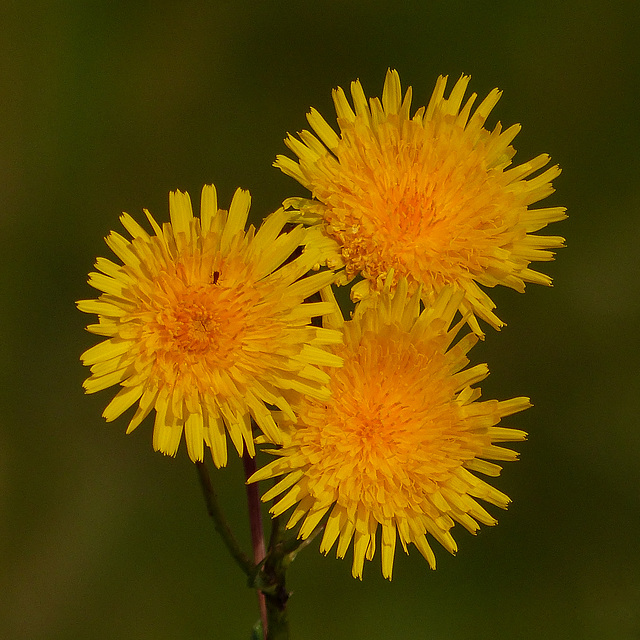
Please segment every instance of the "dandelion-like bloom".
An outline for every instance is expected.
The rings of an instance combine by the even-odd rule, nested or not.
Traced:
[[[471,311],[470,326],[481,334],[475,315],[499,329],[503,324],[493,312],[495,304],[477,284],[489,287],[501,284],[523,292],[527,282],[551,285],[551,278],[528,268],[531,261],[554,259],[552,249],[564,246],[562,237],[532,235],[549,223],[565,218],[564,207],[529,209],[530,205],[554,192],[551,181],[561,173],[557,165],[531,177],[550,162],[546,154],[509,169],[515,151],[511,144],[521,125],[514,125],[503,131],[499,122],[491,132],[484,128],[485,121],[502,93],[495,88],[472,113],[475,93],[462,105],[470,77],[462,76],[445,99],[446,76],[439,78],[429,104],[411,115],[411,86],[403,97],[398,72],[388,71],[381,101],[374,97],[368,103],[359,80],[351,84],[354,110],[340,87],[333,91],[339,135],[314,108],[307,116],[314,133],[302,130],[299,140],[290,135],[285,141],[300,161],[279,155],[274,164],[312,192],[313,200],[292,197],[284,203],[298,211],[298,220],[318,226],[315,243],[324,247],[331,267],[345,267],[340,285],[361,274],[365,279],[352,288],[352,297],[357,300],[382,289],[390,270],[407,278],[412,292],[420,284],[426,301],[432,302],[443,287],[449,285],[464,291],[462,312]]]
[[[119,384],[122,388],[102,414],[110,422],[137,402],[138,406],[126,432],[132,432],[154,408],[156,412],[153,434],[153,449],[175,456],[184,431],[189,457],[194,461],[203,461],[204,445],[209,446],[216,466],[227,464],[226,431],[241,456],[245,445],[252,456],[255,452],[251,418],[272,441],[281,442],[280,432],[267,405],[274,405],[293,419],[290,398],[299,392],[322,401],[327,399],[329,374],[316,365],[339,366],[341,360],[324,347],[342,340],[338,331],[310,326],[311,318],[330,312],[333,306],[325,302],[307,303],[303,300],[331,282],[335,275],[327,271],[304,277],[317,257],[302,255],[284,264],[304,239],[306,230],[301,226],[281,235],[289,215],[281,209],[267,217],[256,234],[253,225],[244,233],[251,199],[247,191],[237,190],[228,211],[218,209],[215,186],[209,185],[202,190],[201,218],[193,217],[189,194],[178,191],[170,193],[170,222],[160,227],[148,211],[144,211],[156,235],[150,235],[126,212],[120,220],[133,239],[129,241],[114,231],[105,240],[123,265],[99,257],[95,265],[100,273],[90,273],[89,284],[103,292],[98,299],[78,302],[81,311],[98,314],[100,322],[88,326],[88,331],[108,338],[82,354],[83,364],[91,366],[92,376],[83,384],[88,394]]]
[[[486,364],[467,368],[467,353],[478,338],[471,332],[451,346],[464,320],[449,328],[461,296],[446,288],[431,307],[419,314],[419,291],[408,298],[406,279],[399,280],[394,297],[384,292],[377,306],[360,302],[351,321],[343,322],[344,344],[333,351],[344,359],[344,367],[330,371],[332,396],[327,400],[304,398],[296,408],[297,421],[281,420],[285,435],[284,447],[270,451],[279,457],[255,473],[251,482],[284,475],[263,497],[264,501],[280,497],[270,510],[276,517],[295,505],[287,527],[302,523],[297,536],[307,538],[328,514],[320,549],[326,555],[338,539],[337,557],[343,557],[353,540],[353,576],[361,579],[365,560],[374,559],[378,527],[381,531],[382,573],[391,580],[397,537],[405,551],[412,542],[434,569],[436,560],[427,538],[427,533],[454,554],[457,546],[449,530],[457,521],[474,534],[481,524],[492,525],[497,521],[478,503],[477,498],[506,509],[509,498],[471,472],[497,476],[502,468],[489,460],[515,460],[518,454],[494,443],[524,440],[525,432],[497,426],[501,418],[531,406],[527,397],[479,402],[480,390],[471,386],[488,376]],[[342,324],[340,319],[333,318],[334,327]]]

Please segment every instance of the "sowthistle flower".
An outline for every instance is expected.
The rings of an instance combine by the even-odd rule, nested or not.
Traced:
[[[154,409],[153,448],[173,457],[184,435],[190,459],[201,462],[208,447],[216,467],[227,464],[227,433],[239,454],[255,455],[255,442],[270,444],[275,459],[254,473],[249,482],[279,478],[263,496],[275,518],[292,509],[287,525],[302,540],[323,529],[320,551],[342,557],[353,547],[352,575],[359,578],[379,545],[383,576],[391,580],[398,539],[405,553],[412,544],[435,569],[432,538],[453,554],[458,549],[451,531],[457,522],[472,533],[497,522],[479,501],[506,509],[510,498],[477,475],[499,476],[499,462],[516,460],[518,453],[499,444],[524,440],[526,432],[500,425],[501,419],[530,407],[528,397],[481,401],[478,385],[490,372],[485,364],[469,366],[468,354],[482,333],[478,317],[497,329],[503,325],[483,287],[502,285],[524,292],[526,283],[551,284],[551,278],[530,268],[531,262],[551,260],[563,237],[534,235],[548,224],[565,218],[564,207],[529,208],[555,191],[551,183],[561,172],[545,153],[514,167],[512,142],[521,126],[484,128],[502,92],[495,89],[473,110],[476,94],[464,99],[470,77],[462,76],[445,99],[446,77],[439,77],[428,105],[411,113],[412,87],[403,95],[397,71],[388,71],[381,98],[367,99],[359,80],[351,84],[352,107],[341,87],[333,91],[338,133],[313,108],[307,116],[312,130],[285,139],[298,160],[279,155],[274,164],[311,191],[311,198],[289,198],[256,229],[245,229],[250,203],[249,192],[237,189],[228,211],[219,209],[214,185],[203,187],[200,218],[193,215],[189,194],[177,191],[169,196],[170,222],[160,226],[146,209],[152,235],[125,212],[120,219],[132,240],[112,231],[105,241],[123,264],[99,257],[88,283],[101,292],[97,299],[78,301],[79,310],[99,316],[87,329],[105,339],[80,356],[92,373],[83,385],[90,394],[118,384],[121,388],[102,413],[109,422],[136,406],[126,432],[131,433]],[[347,322],[331,291],[331,284],[347,285],[360,277],[350,290],[357,309]],[[255,489],[250,502],[254,551],[262,546],[258,499]],[[263,554],[242,567],[260,585]],[[305,302],[320,291],[321,302]],[[309,275],[323,263],[330,269]],[[286,223],[303,223],[285,232]],[[459,335],[467,323],[473,332]],[[255,441],[254,424],[263,434]],[[320,316],[322,327],[311,325]]]
[[[501,284],[523,292],[526,282],[551,285],[551,278],[529,268],[530,262],[553,260],[553,249],[563,246],[563,237],[533,235],[549,223],[565,218],[563,207],[528,208],[554,191],[551,182],[561,173],[557,165],[544,170],[550,159],[546,153],[517,166],[511,166],[515,150],[511,145],[521,125],[514,125],[503,131],[499,122],[490,132],[483,126],[502,93],[495,88],[473,111],[476,94],[463,101],[470,77],[462,76],[445,99],[446,77],[439,77],[428,105],[411,114],[411,86],[403,96],[398,72],[388,71],[381,99],[367,99],[359,80],[351,83],[352,107],[341,87],[332,92],[337,114],[338,134],[314,108],[307,116],[314,133],[304,130],[296,137],[289,135],[285,141],[299,161],[279,155],[274,164],[312,192],[312,199],[290,198],[283,203],[296,213],[296,219],[314,226],[316,235],[308,241],[323,248],[331,268],[345,268],[337,284],[345,284],[360,274],[364,279],[351,288],[355,301],[382,289],[391,269],[397,278],[407,277],[411,293],[421,286],[424,300],[430,305],[446,285],[463,292],[461,312],[472,311],[468,321],[475,332],[482,335],[476,316],[498,329],[504,324],[493,311],[495,304],[480,286],[491,287]]]
[[[92,375],[83,385],[90,394],[117,384],[122,387],[102,414],[110,422],[134,405],[138,405],[126,431],[130,434],[154,408],[153,449],[175,456],[184,431],[188,454],[193,461],[202,461],[206,444],[218,468],[227,463],[227,431],[241,456],[245,446],[252,456],[255,452],[251,418],[274,443],[282,440],[268,404],[295,418],[289,402],[299,392],[322,401],[329,398],[327,367],[341,365],[341,359],[325,349],[342,339],[338,331],[310,326],[311,318],[329,313],[333,306],[326,302],[304,303],[305,299],[333,281],[334,274],[327,271],[304,277],[319,257],[314,250],[291,259],[293,253],[304,240],[307,231],[301,226],[281,234],[290,216],[281,209],[267,217],[256,234],[253,225],[244,233],[251,200],[248,191],[237,190],[228,211],[219,209],[214,185],[203,188],[200,218],[194,217],[188,193],[170,192],[170,222],[161,226],[144,210],[155,235],[150,235],[126,212],[120,218],[132,241],[113,231],[105,240],[123,265],[99,257],[88,283],[103,293],[98,299],[79,301],[79,310],[98,315],[98,323],[87,326],[88,331],[107,338],[81,355],[84,364],[90,366]]]
[[[479,504],[478,499],[506,509],[509,497],[477,476],[474,472],[497,477],[502,467],[488,460],[509,461],[518,458],[515,452],[495,444],[525,439],[524,431],[497,426],[501,418],[530,407],[529,398],[520,397],[504,401],[479,401],[480,389],[472,387],[489,375],[485,364],[468,367],[467,353],[479,338],[471,332],[454,343],[466,318],[451,326],[464,293],[444,287],[432,305],[420,312],[420,289],[409,296],[407,279],[401,278],[393,295],[388,286],[381,294],[359,303],[351,320],[345,323],[339,310],[323,319],[326,327],[343,330],[344,343],[332,349],[345,362],[342,368],[329,369],[331,397],[320,400],[305,395],[295,407],[295,421],[283,414],[279,421],[285,437],[282,448],[268,450],[278,458],[257,471],[249,481],[284,477],[264,494],[263,501],[277,500],[270,510],[274,517],[294,508],[286,527],[291,528],[302,522],[297,536],[305,540],[326,517],[320,550],[327,554],[337,541],[337,557],[343,557],[353,541],[353,576],[361,579],[365,559],[373,560],[379,529],[383,575],[391,580],[397,538],[405,551],[413,543],[434,569],[436,559],[427,537],[431,536],[453,554],[457,546],[449,530],[458,522],[474,534],[481,524],[492,525],[497,521]],[[331,300],[331,293],[324,291],[325,299]]]

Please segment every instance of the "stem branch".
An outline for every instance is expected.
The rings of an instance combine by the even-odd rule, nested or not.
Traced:
[[[226,520],[219,505],[217,495],[213,487],[210,476],[204,462],[196,462],[196,467],[203,492],[207,510],[214,522],[215,527],[233,558],[242,570],[250,579],[255,575],[255,567],[250,559],[241,548]]]

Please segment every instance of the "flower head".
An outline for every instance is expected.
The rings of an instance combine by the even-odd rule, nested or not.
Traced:
[[[138,407],[126,431],[131,433],[154,408],[156,412],[153,436],[153,449],[175,456],[184,431],[189,457],[201,462],[205,445],[210,448],[216,466],[227,464],[226,431],[241,455],[244,447],[254,456],[251,418],[272,441],[281,442],[280,432],[267,405],[274,405],[292,418],[290,399],[300,392],[322,400],[328,398],[328,373],[320,368],[341,365],[340,358],[326,351],[324,346],[341,341],[337,331],[310,326],[310,318],[331,312],[332,304],[302,302],[334,279],[330,271],[304,277],[318,257],[302,255],[289,261],[292,253],[304,241],[305,229],[300,226],[281,235],[289,215],[281,209],[267,217],[258,231],[244,231],[250,204],[249,192],[237,189],[228,211],[218,209],[215,187],[208,185],[202,191],[201,218],[194,217],[188,193],[172,192],[169,199],[171,222],[160,227],[148,211],[144,210],[155,235],[150,235],[126,212],[120,219],[132,241],[112,231],[105,241],[123,265],[99,257],[95,265],[99,272],[90,274],[88,283],[103,293],[97,299],[78,302],[81,311],[98,314],[98,323],[87,326],[89,331],[108,338],[86,351],[81,358],[93,374],[83,385],[88,394],[119,384],[122,388],[102,414],[110,422],[138,402]]]
[[[559,236],[537,236],[532,233],[566,216],[562,207],[529,210],[529,206],[554,192],[551,181],[561,173],[557,165],[538,173],[550,160],[546,153],[518,166],[510,167],[515,151],[511,143],[521,127],[516,124],[503,131],[499,122],[491,132],[484,128],[485,121],[502,93],[495,88],[472,113],[475,93],[462,103],[470,77],[462,76],[445,99],[446,76],[439,78],[429,104],[410,115],[411,87],[403,97],[398,72],[388,71],[381,99],[367,100],[359,80],[352,83],[353,109],[341,88],[333,91],[339,134],[312,108],[307,118],[316,135],[302,130],[299,140],[289,135],[285,142],[300,161],[279,155],[274,164],[312,192],[313,199],[291,198],[284,204],[298,211],[298,220],[317,226],[315,243],[324,247],[330,267],[344,267],[342,285],[360,274],[365,278],[351,289],[355,300],[382,289],[391,268],[398,277],[407,277],[411,293],[421,284],[425,301],[432,302],[442,288],[448,285],[464,292],[462,311],[471,311],[470,326],[481,335],[476,315],[498,329],[503,324],[493,312],[495,305],[479,285],[490,287],[501,284],[523,292],[526,282],[550,284],[552,279],[529,268],[530,261],[553,259],[552,249],[564,246]]]
[[[361,578],[365,559],[374,559],[377,533],[380,528],[383,576],[391,579],[397,538],[406,552],[412,542],[434,569],[435,557],[426,536],[430,535],[452,553],[457,549],[450,530],[457,521],[474,534],[481,524],[492,525],[497,521],[478,503],[479,499],[506,509],[510,498],[472,473],[497,476],[502,468],[489,460],[516,460],[517,454],[494,443],[523,440],[525,432],[497,426],[501,418],[530,407],[527,397],[479,402],[480,390],[471,386],[488,376],[486,364],[467,368],[467,353],[478,338],[470,333],[451,346],[464,320],[450,328],[461,295],[444,288],[432,307],[420,312],[419,290],[408,298],[406,279],[401,279],[393,296],[386,289],[376,303],[360,302],[351,321],[343,323],[339,316],[328,317],[330,325],[343,328],[344,344],[333,349],[345,361],[342,368],[329,371],[332,396],[324,401],[304,397],[296,407],[296,422],[283,415],[284,446],[270,452],[279,457],[255,473],[250,481],[285,476],[263,496],[264,501],[280,497],[270,510],[275,517],[296,506],[286,526],[291,527],[302,521],[298,536],[304,539],[327,517],[320,549],[326,555],[337,540],[337,556],[343,557],[353,540],[353,576]]]

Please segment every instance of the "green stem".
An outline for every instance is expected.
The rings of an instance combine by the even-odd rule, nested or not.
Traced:
[[[285,581],[287,569],[299,551],[308,545],[324,528],[324,524],[319,525],[306,540],[301,540],[287,536],[279,517],[275,517],[272,521],[272,528],[268,552],[257,578],[259,585],[255,588],[261,588],[265,595],[266,599],[268,626],[267,640],[289,640],[289,626],[287,610],[287,605],[290,594],[287,590]]]
[[[214,525],[231,555],[243,572],[252,580],[255,575],[255,566],[250,559],[244,552],[237,541],[223,514],[218,502],[217,495],[213,487],[210,476],[204,462],[196,462],[196,467],[203,492],[208,513],[214,521]]]

